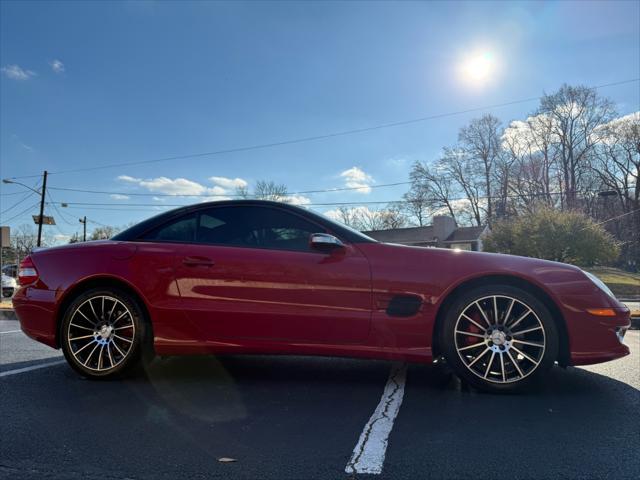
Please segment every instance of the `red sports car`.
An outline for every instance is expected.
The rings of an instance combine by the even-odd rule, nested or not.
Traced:
[[[38,250],[22,262],[19,274],[21,287],[12,300],[25,334],[54,348],[61,348],[70,365],[85,377],[109,378],[122,374],[149,355],[262,353],[350,356],[425,362],[443,358],[462,379],[483,390],[504,391],[522,388],[541,376],[556,362],[562,365],[583,365],[616,359],[630,353],[622,341],[630,322],[629,312],[598,279],[576,267],[553,262],[505,255],[384,244],[315,213],[280,203],[260,201],[223,201],[179,208],[139,223],[108,240]]]

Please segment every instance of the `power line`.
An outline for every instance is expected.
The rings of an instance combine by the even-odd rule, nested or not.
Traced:
[[[17,202],[0,213],[0,215],[4,215],[5,214],[28,199],[36,193],[34,192],[27,192],[27,195]],[[25,192],[21,192],[19,193],[23,193]]]
[[[47,187],[51,190],[86,193],[115,195],[136,196],[167,197],[221,197],[226,198],[230,197],[239,198],[245,198],[245,195],[237,194],[183,194],[149,193],[127,192],[92,190],[79,189],[62,187]],[[374,185],[370,185],[358,187],[340,187],[325,189],[311,190],[282,193],[283,196],[289,196],[305,194],[324,193],[347,191],[352,191],[395,186],[412,184],[411,180],[393,183]]]
[[[23,191],[17,191],[19,192],[2,193],[0,193],[0,196],[7,196],[18,195],[24,193]]]
[[[46,193],[47,193],[47,195],[51,201],[51,203],[50,203],[63,221],[69,225],[75,226],[76,224],[67,220],[65,216],[58,208],[48,189]],[[46,204],[49,205],[49,203]]]
[[[127,211],[128,207],[181,207],[191,205],[191,204],[173,204],[164,203],[160,204],[146,203],[122,203],[118,204],[98,202],[64,202],[65,205],[76,206],[120,207],[121,210]],[[341,202],[315,202],[300,204],[302,206],[329,206],[352,205],[382,204],[403,203],[412,203],[412,201],[404,199],[397,199],[395,200],[365,201]],[[477,196],[474,200],[518,199],[527,198],[544,197],[560,195],[564,195],[568,192],[538,192],[540,193],[518,194],[513,194],[502,196]],[[457,201],[469,200],[469,197],[452,197],[445,200],[450,202]],[[576,192],[578,194],[599,193],[601,190],[585,190]],[[423,198],[424,202],[435,202],[444,201],[441,198]]]
[[[107,227],[109,227],[109,225],[104,224],[94,220],[90,219],[87,218],[86,220],[91,223],[96,224],[100,226]]]
[[[106,208],[85,206],[81,206],[67,205],[69,206],[64,208],[80,210],[80,209],[85,210],[108,211],[127,212],[152,212],[154,211],[159,213],[163,211],[157,208],[148,208],[144,209],[140,208]],[[156,205],[156,207],[162,207],[162,205]],[[111,204],[103,204],[106,205],[113,205]],[[180,206],[185,206],[184,204]]]
[[[74,173],[127,166],[142,165],[168,161],[189,159],[270,148],[288,145],[304,143],[379,130],[407,125],[453,116],[530,102],[540,100],[543,96],[536,96],[513,101],[456,111],[425,116],[412,119],[381,124],[372,126],[353,129],[274,142],[251,145],[190,154],[171,156],[153,159],[109,164],[98,166],[65,170],[54,172],[49,172],[50,175]],[[640,77],[627,80],[598,85],[590,88],[597,89],[640,81]],[[31,178],[40,175],[28,175],[26,176],[10,177],[10,179]]]
[[[41,203],[39,201],[19,213],[15,215],[9,219],[4,220],[4,223],[8,223],[24,214],[30,210],[36,207]]]

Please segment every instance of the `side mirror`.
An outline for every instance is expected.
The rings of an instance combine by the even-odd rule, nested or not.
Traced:
[[[330,234],[324,233],[315,233],[310,235],[310,244],[312,248],[323,251],[329,251],[345,247],[342,241],[336,237]]]

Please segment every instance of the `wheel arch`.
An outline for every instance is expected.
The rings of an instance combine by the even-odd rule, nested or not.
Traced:
[[[60,301],[56,314],[56,324],[55,341],[57,346],[60,347],[60,326],[67,308],[74,300],[79,295],[93,288],[116,288],[127,293],[137,300],[147,321],[147,325],[150,330],[150,338],[153,339],[153,324],[150,310],[144,297],[135,287],[128,282],[120,278],[111,276],[93,276],[76,283],[66,291]]]
[[[468,279],[457,285],[451,290],[445,294],[445,298],[440,304],[437,311],[432,334],[433,342],[433,352],[434,358],[440,355],[441,350],[440,343],[440,333],[446,312],[449,307],[458,296],[464,291],[478,286],[497,285],[507,285],[519,288],[535,296],[548,308],[558,328],[559,338],[559,349],[557,361],[560,365],[565,366],[569,364],[570,360],[570,355],[569,338],[565,320],[563,315],[557,304],[550,295],[541,288],[533,283],[517,276],[496,274],[494,275],[487,275]]]

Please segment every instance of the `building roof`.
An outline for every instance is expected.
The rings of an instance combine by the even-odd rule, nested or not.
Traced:
[[[471,227],[458,227],[444,242],[468,242],[477,241],[484,231],[486,227],[484,226],[475,226]]]
[[[418,227],[400,228],[384,230],[375,230],[363,232],[367,235],[381,242],[390,243],[401,243],[405,244],[426,243],[434,242],[434,230],[433,226],[424,226],[422,227]]]
[[[473,227],[458,227],[445,239],[436,239],[434,235],[434,226],[424,226],[422,227],[416,227],[400,228],[384,230],[375,230],[363,232],[367,235],[381,242],[390,243],[413,244],[436,244],[439,240],[445,243],[461,243],[477,241],[486,228],[485,226]]]

